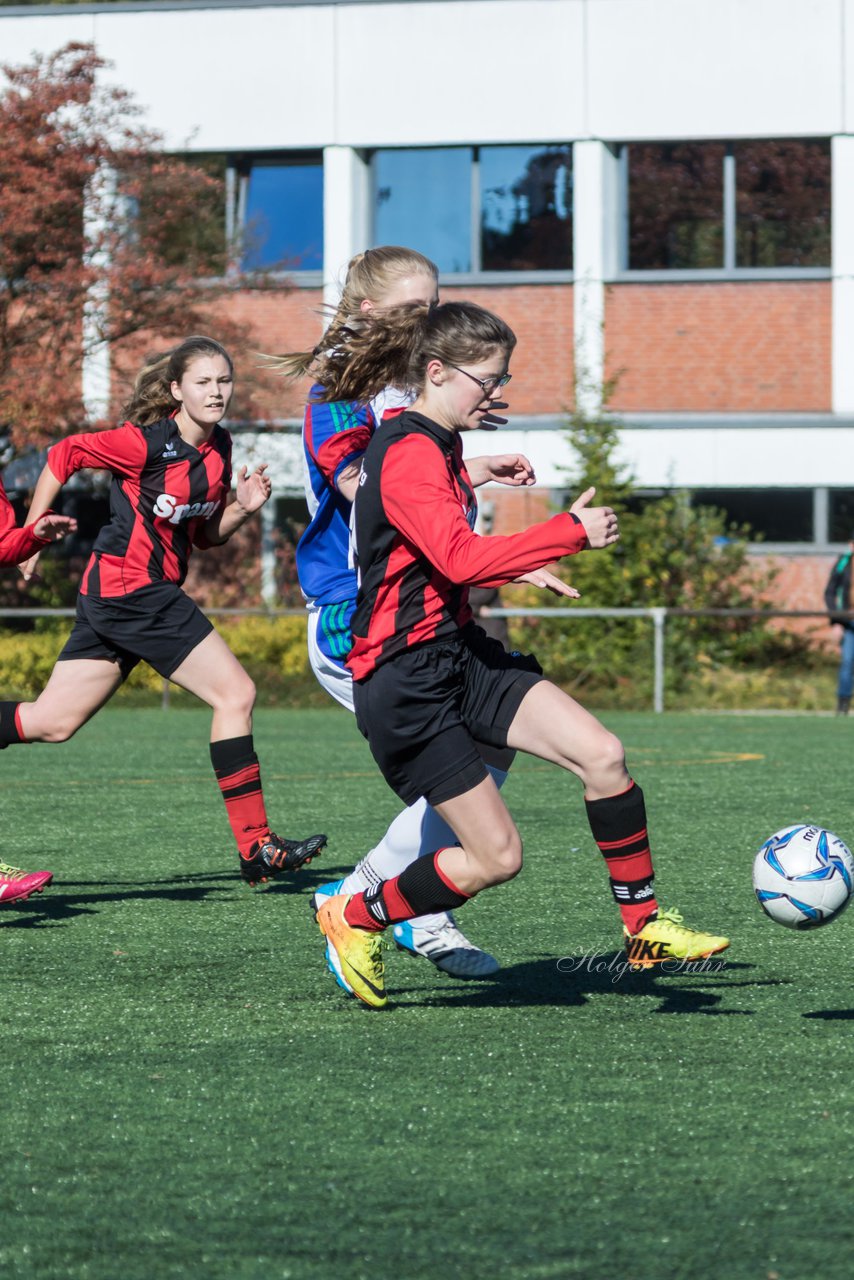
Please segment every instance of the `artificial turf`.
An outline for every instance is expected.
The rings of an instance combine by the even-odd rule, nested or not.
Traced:
[[[0,1182],[0,1275],[41,1279],[394,1280],[540,1280],[834,1280],[851,1275],[852,1003],[849,972],[854,912],[811,934],[791,933],[764,918],[751,893],[753,851],[771,831],[796,820],[818,821],[854,841],[850,724],[827,717],[607,715],[647,796],[660,902],[733,939],[722,970],[675,976],[629,975],[620,963],[618,917],[583,816],[578,784],[533,759],[517,760],[504,793],[526,840],[526,869],[515,882],[485,894],[459,914],[464,929],[503,961],[497,979],[460,984],[393,950],[388,957],[389,1010],[376,1013],[343,998],[326,972],[307,897],[312,886],[349,868],[397,810],[349,716],[333,709],[259,712],[255,733],[274,830],[290,835],[329,830],[326,855],[293,880],[253,891],[238,880],[228,827],[207,759],[207,714],[199,710],[105,710],[70,744],[9,749],[0,768],[7,862],[54,870],[56,882],[43,896],[0,910],[5,980],[2,1005],[6,1133]]]

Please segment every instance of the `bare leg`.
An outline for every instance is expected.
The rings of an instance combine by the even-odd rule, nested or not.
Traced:
[[[516,714],[507,738],[510,747],[554,762],[582,779],[588,801],[614,795],[631,786],[620,741],[603,727],[598,720],[556,686],[543,681],[529,691]],[[470,894],[513,877],[521,867],[522,849],[520,836],[491,778],[462,795],[434,807],[457,835],[461,846],[442,849],[437,865],[463,893]]]
[[[508,733],[508,742],[511,747],[552,762],[577,775],[584,784],[586,799],[593,800],[613,795],[625,790],[632,783],[625,764],[624,751],[620,740],[572,698],[550,682],[544,681],[534,686],[523,699]]]
[[[57,662],[43,691],[34,702],[21,702],[18,711],[22,732],[26,740],[54,743],[67,741],[107,702],[120,686],[122,679],[118,664],[106,659],[75,659]]]
[[[212,632],[191,651],[170,677],[174,683],[197,696],[213,709],[211,732],[211,742],[245,736],[252,733],[252,712],[255,700],[255,687],[251,679],[218,632]]]
[[[434,806],[437,812],[454,831],[460,843],[441,849],[436,864],[461,892],[470,896],[487,887],[510,879],[518,873],[522,864],[522,845],[520,835],[491,776],[462,795]]]

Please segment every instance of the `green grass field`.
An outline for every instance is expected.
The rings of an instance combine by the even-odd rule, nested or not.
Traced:
[[[11,1278],[262,1280],[475,1280],[579,1277],[586,1280],[834,1280],[851,1275],[852,914],[813,934],[792,934],[762,917],[749,884],[753,851],[768,833],[790,821],[816,820],[854,839],[850,724],[827,717],[606,715],[626,743],[632,771],[647,793],[661,902],[733,938],[723,971],[673,977],[628,975],[618,969],[619,922],[574,782],[536,761],[518,760],[505,794],[526,840],[526,869],[514,883],[487,893],[460,914],[465,930],[504,962],[496,980],[460,984],[393,950],[387,958],[392,1007],[377,1013],[342,998],[323,967],[321,939],[307,907],[311,886],[349,868],[397,810],[349,716],[330,710],[260,712],[255,729],[272,822],[282,835],[328,829],[328,853],[293,881],[254,891],[239,882],[225,815],[207,762],[207,714],[197,710],[106,710],[68,746],[9,749],[0,768],[7,862],[55,870],[55,885],[42,896],[1,911],[5,1138],[0,1203],[0,1275]]]

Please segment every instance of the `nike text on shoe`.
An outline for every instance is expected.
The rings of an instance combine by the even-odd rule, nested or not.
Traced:
[[[0,907],[14,902],[25,901],[34,893],[41,893],[43,889],[51,883],[53,876],[49,871],[26,872],[10,865],[0,862]]]
[[[382,954],[383,942],[379,933],[351,927],[345,920],[344,911],[350,895],[339,895],[324,899],[317,912],[317,925],[326,938],[328,947],[332,953],[332,970],[359,1000],[374,1008],[382,1008],[387,1005]]]
[[[393,935],[396,947],[414,956],[427,959],[442,971],[455,978],[468,979],[488,977],[499,971],[500,965],[497,959],[487,952],[480,949],[470,942],[457,926],[452,913],[445,913],[442,923],[422,927],[415,921],[404,921],[393,926]]]
[[[692,961],[703,959],[726,949],[729,945],[729,939],[690,929],[683,924],[683,918],[677,910],[661,911],[645,923],[635,935],[626,934],[626,952],[631,969],[648,969],[673,960]]]
[[[240,855],[240,872],[243,879],[251,885],[275,878],[284,873],[298,870],[308,863],[322,851],[327,842],[327,835],[320,834],[301,841],[282,839],[271,833],[267,839],[255,843],[248,859]]]

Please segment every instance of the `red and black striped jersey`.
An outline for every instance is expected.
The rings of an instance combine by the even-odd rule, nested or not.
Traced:
[[[475,532],[476,504],[472,484],[465,467],[460,436],[409,410],[387,424],[373,438],[364,455],[360,485],[354,506],[355,547],[360,579],[357,605],[352,621],[353,647],[347,661],[355,679],[362,679],[383,662],[411,647],[454,635],[473,616],[467,600],[469,586],[497,587],[586,547],[583,524],[571,513],[562,513],[515,535],[482,537]]]
[[[143,429],[128,422],[117,429],[69,436],[50,448],[47,465],[61,483],[80,468],[108,469],[113,475],[110,496],[110,520],[99,533],[80,588],[82,594],[104,597],[123,596],[157,581],[184,582],[192,546],[207,547],[203,526],[227,500],[231,482],[231,437],[225,429],[216,425],[209,439],[197,449],[185,442],[172,418],[165,418]]]
[[[48,545],[49,540],[38,537],[34,531],[34,523],[21,528],[17,526],[14,510],[0,481],[0,565],[17,565]]]

